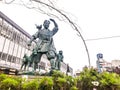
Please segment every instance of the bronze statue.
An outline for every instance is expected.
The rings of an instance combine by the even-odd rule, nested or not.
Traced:
[[[63,62],[63,57],[64,59],[63,52],[61,49],[57,55],[55,66],[56,64],[56,67],[57,70],[60,70],[61,66],[61,62]]]
[[[24,57],[23,55],[22,64],[20,69],[21,71],[24,65],[24,71],[25,71],[28,64],[30,60],[30,59],[25,53]]]
[[[56,48],[54,47],[53,36],[57,33],[58,29],[58,26],[54,19],[49,19],[51,20],[45,20],[43,24],[43,28],[42,29],[42,25],[38,26],[35,27],[39,30],[31,37],[33,38],[29,41],[28,46],[30,46],[32,42],[33,41],[37,39],[38,39],[37,44],[36,42],[36,46],[33,51],[35,52],[33,54],[32,52],[31,59],[34,63],[34,70],[36,70],[37,66],[41,59],[41,57],[43,54],[47,54],[46,55],[51,64],[51,69],[55,69],[55,64],[54,60],[56,56]],[[54,24],[54,28],[51,30],[53,31],[49,30],[50,21],[52,21]]]

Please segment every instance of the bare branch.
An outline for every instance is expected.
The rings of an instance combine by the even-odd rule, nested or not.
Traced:
[[[10,4],[14,2],[16,0],[12,0],[8,2],[5,0],[4,0],[6,4]]]
[[[52,1],[48,0],[53,7],[54,7],[54,3],[53,5]]]

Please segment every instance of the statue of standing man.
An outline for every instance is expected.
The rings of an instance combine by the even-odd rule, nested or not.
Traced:
[[[61,66],[61,62],[63,62],[63,57],[64,59],[63,52],[61,49],[57,55],[55,66],[56,64],[56,67],[57,70],[60,70]]]
[[[28,46],[30,46],[32,42],[33,41],[37,39],[38,39],[38,40],[34,49],[34,53],[37,53],[34,55],[32,55],[31,60],[33,60],[34,65],[33,66],[35,71],[37,67],[39,62],[40,62],[41,58],[43,54],[46,54],[47,57],[50,62],[51,66],[51,69],[55,69],[55,64],[54,60],[56,56],[56,49],[54,45],[53,38],[53,36],[57,33],[58,29],[58,26],[54,19],[49,19],[51,20],[45,20],[43,24],[43,28],[42,29],[42,25],[38,26],[35,27],[39,30],[31,37],[33,38],[29,41]],[[54,23],[54,28],[51,30],[49,30],[50,21]]]

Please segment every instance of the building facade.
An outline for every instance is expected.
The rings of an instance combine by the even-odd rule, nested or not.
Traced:
[[[112,67],[119,67],[120,69],[120,60],[112,60],[111,63],[112,63]]]
[[[32,47],[28,47],[27,44],[28,40],[30,40],[31,36],[20,27],[15,23],[11,20],[5,15],[1,12],[0,13],[0,66],[5,66],[7,67],[19,69],[21,65],[22,61],[22,59],[25,53],[28,53],[26,54],[30,55],[31,51],[34,46],[34,42],[32,45]]]

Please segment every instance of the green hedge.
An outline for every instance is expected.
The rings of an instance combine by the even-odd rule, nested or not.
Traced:
[[[58,71],[54,71],[52,75],[52,76],[48,77],[50,76],[43,76],[42,78],[30,79],[23,79],[22,77],[18,76],[11,76],[3,74],[0,74],[0,90],[93,90],[93,88],[97,88],[97,90],[120,90],[120,76],[118,74],[114,73],[102,72],[104,73],[98,73],[96,70],[92,69],[85,69],[79,74],[81,75],[77,77],[67,76]],[[98,81],[99,83],[99,85],[98,86],[94,86],[92,83],[92,81]]]

